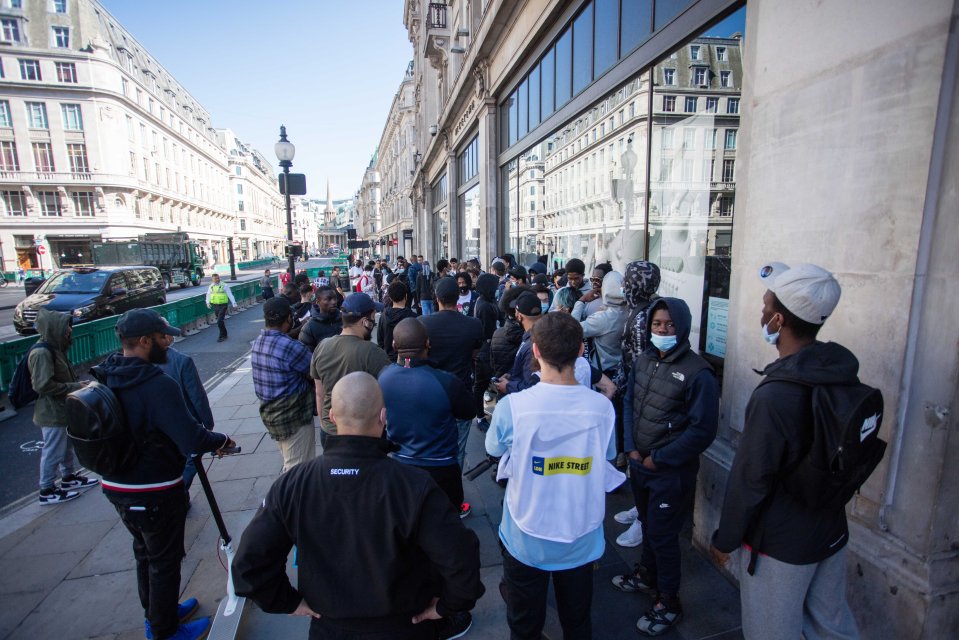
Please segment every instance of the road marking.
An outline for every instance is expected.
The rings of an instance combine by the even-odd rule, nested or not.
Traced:
[[[42,439],[38,441],[28,441],[21,444],[20,447],[21,452],[26,453],[33,453],[42,450],[44,442]]]

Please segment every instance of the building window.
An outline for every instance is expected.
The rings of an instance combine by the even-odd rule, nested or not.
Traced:
[[[663,96],[663,112],[675,112],[676,96]]]
[[[52,149],[51,143],[42,143],[34,142],[32,144],[35,164],[37,172],[46,173],[50,173],[55,171]]]
[[[725,217],[729,217],[733,215],[734,211],[734,198],[730,195],[724,195],[720,201],[720,216]]]
[[[694,69],[693,78],[693,86],[704,86],[708,85],[708,69],[704,67],[698,67]]]
[[[688,95],[685,99],[685,111],[689,113],[695,113],[697,109],[698,97],[688,97]]]
[[[246,231],[246,220],[242,218],[240,220],[240,230],[242,231]],[[243,208],[239,209],[242,210],[242,209]]]
[[[725,133],[725,149],[733,150],[736,149],[737,130],[727,130]]]
[[[710,150],[716,148],[717,136],[717,129],[705,129],[704,131],[705,149]]]
[[[14,19],[2,19],[0,22],[0,34],[2,34],[2,41],[8,43],[20,43],[20,33],[18,20]]]
[[[4,78],[6,76],[5,75],[2,58],[0,58],[0,79]]]
[[[57,13],[67,13],[67,0],[53,0],[54,11]]]
[[[0,203],[2,203],[4,208],[4,214],[8,216],[26,216],[25,200],[22,191],[2,191],[0,194]]]
[[[61,104],[62,115],[63,119],[63,125],[65,130],[83,131],[83,122],[80,104]]]
[[[695,141],[696,129],[691,127],[687,127],[683,129],[683,148],[689,150],[695,149],[696,146]]]
[[[38,60],[30,59],[18,59],[19,63],[21,78],[22,80],[42,81],[42,77],[40,68],[40,64]]]
[[[12,120],[10,110],[9,102],[6,100],[0,100],[0,127],[5,127],[7,128],[12,127]]]
[[[720,71],[720,86],[726,88],[731,88],[732,86],[731,71]]]
[[[0,170],[9,171],[19,171],[19,164],[15,141],[0,141]]]
[[[702,59],[701,46],[699,45],[690,45],[690,55],[691,59],[697,61]]]
[[[90,217],[94,216],[94,193],[86,191],[71,192],[71,198],[73,202],[75,215],[83,217]]]
[[[57,73],[58,82],[69,83],[77,83],[76,67],[74,63],[55,62],[55,65]]]
[[[727,101],[727,114],[738,114],[739,110],[740,98],[729,98]]]
[[[68,156],[72,173],[89,173],[89,170],[85,145],[81,143],[72,143],[67,145]]]
[[[238,210],[242,212],[245,211],[245,205],[244,201],[238,201]]]
[[[733,182],[735,179],[735,159],[727,159],[723,161],[723,182]]]
[[[236,165],[235,168],[235,175],[239,176],[242,175],[242,167],[238,165]]]
[[[55,48],[69,48],[69,27],[55,26],[52,29],[51,45]]]
[[[669,68],[663,68],[663,81],[664,85],[669,86],[675,85],[675,69]]]
[[[728,60],[727,48],[722,46],[716,47],[716,52],[717,60],[724,62]]]
[[[38,129],[48,129],[49,127],[45,103],[27,102],[26,107],[29,128]]]
[[[129,161],[130,159],[129,168],[129,175],[133,176],[136,175],[136,158],[135,153],[131,151],[129,154]]]
[[[717,113],[718,103],[718,98],[714,97],[706,97],[706,113]]]
[[[54,191],[37,191],[37,197],[40,203],[41,215],[46,216],[58,217],[62,216],[62,208],[58,192]]]
[[[236,190],[237,194],[243,194],[243,187],[242,183],[238,183],[236,186]]]

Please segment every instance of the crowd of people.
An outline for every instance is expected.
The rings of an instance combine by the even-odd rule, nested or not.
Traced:
[[[631,261],[621,274],[606,263],[588,267],[577,257],[552,270],[543,260],[524,266],[506,254],[483,269],[478,261],[409,259],[354,261],[347,272],[285,273],[275,293],[267,270],[263,282],[265,327],[252,345],[252,375],[262,421],[282,456],[281,474],[243,535],[233,565],[234,586],[267,612],[311,616],[310,638],[459,638],[472,627],[471,611],[482,594],[478,536],[462,522],[472,512],[462,490],[466,448],[471,433],[482,437],[494,478],[504,489],[499,541],[503,558],[502,594],[511,638],[539,640],[545,623],[548,586],[552,579],[564,639],[592,638],[593,566],[605,551],[605,495],[626,484],[635,506],[614,516],[625,528],[615,540],[623,547],[644,546],[633,571],[613,577],[611,588],[652,597],[635,628],[647,637],[665,634],[682,619],[680,532],[692,508],[701,455],[717,436],[720,388],[715,372],[689,341],[694,321],[686,301],[659,296],[660,267],[646,260]],[[712,553],[722,565],[741,547],[743,632],[747,638],[856,638],[858,633],[845,596],[846,515],[842,505],[809,507],[780,481],[808,451],[812,385],[855,382],[859,363],[841,345],[817,342],[817,333],[839,302],[840,288],[832,274],[815,265],[763,266],[762,339],[778,351],[748,405]],[[213,418],[192,362],[169,347],[178,331],[152,310],[133,310],[116,323],[123,348],[93,372],[115,391],[135,432],[147,434],[151,450],[131,470],[99,481],[134,539],[139,591],[148,637],[201,638],[209,622],[188,622],[198,602],[176,603],[187,501],[182,494],[196,472],[186,463],[194,453],[232,451],[233,441],[213,431]],[[81,476],[63,431],[65,394],[82,386],[64,357],[71,331],[63,317],[42,312],[38,322],[45,346],[29,355],[39,400],[34,420],[44,427],[40,504],[68,501],[98,481]],[[221,322],[230,290],[215,282],[206,298]],[[299,571],[295,588],[286,573],[287,557],[296,546]],[[318,417],[323,454],[316,456],[315,421]]]
[[[538,639],[545,623],[547,587],[552,578],[564,638],[591,638],[592,565],[604,552],[605,494],[628,482],[636,506],[614,517],[627,528],[615,539],[623,547],[643,546],[641,560],[631,572],[612,579],[614,589],[651,595],[653,604],[637,619],[636,628],[648,637],[666,633],[682,618],[680,532],[691,511],[701,455],[717,436],[720,387],[712,366],[689,344],[693,318],[685,300],[657,296],[661,270],[648,260],[633,261],[620,273],[607,263],[588,267],[577,257],[552,270],[543,259],[525,266],[506,254],[483,269],[478,260],[439,259],[434,266],[422,257],[353,261],[345,274],[338,269],[311,282],[305,274],[289,274],[280,296],[265,304],[267,327],[253,347],[253,373],[265,423],[280,445],[286,471],[300,461],[282,441],[312,428],[305,408],[315,402],[325,455],[297,467],[275,486],[242,542],[237,562],[243,592],[276,612],[308,611],[332,637],[345,630],[393,628],[381,637],[433,637],[419,623],[436,617],[440,638],[460,637],[470,628],[470,609],[484,589],[477,579],[478,558],[442,557],[416,524],[402,530],[407,551],[361,539],[344,542],[341,530],[327,537],[305,526],[289,505],[314,498],[302,477],[325,473],[321,491],[358,502],[405,466],[423,469],[447,500],[422,502],[423,507],[469,516],[462,485],[467,440],[474,430],[483,435],[495,478],[505,489],[499,536],[504,562],[501,586],[511,637]],[[821,637],[855,637],[836,568],[841,562],[845,517],[841,509],[827,514],[789,513],[792,502],[775,483],[778,457],[762,459],[767,474],[756,476],[754,456],[799,454],[802,412],[798,411],[773,439],[749,416],[713,552],[720,561],[742,544],[761,554],[777,555],[784,532],[756,524],[768,501],[799,520],[834,523],[804,554],[784,553],[757,572],[752,564],[743,599],[762,603],[765,613],[743,613],[747,637],[796,637],[816,625]],[[831,274],[810,264],[790,269],[777,262],[762,273],[768,288],[762,319],[765,337],[793,367],[805,368],[818,331],[837,303],[839,287]],[[423,612],[402,623],[389,615],[409,609],[409,589],[377,591],[375,599],[359,584],[354,594],[368,605],[343,607],[319,585],[296,591],[280,577],[289,547],[306,543],[331,562],[333,553],[346,553],[387,570],[378,580],[394,583],[414,557],[435,564],[430,601],[422,595]],[[451,545],[470,550],[477,544],[468,528],[457,529],[437,513],[419,514],[442,528]],[[407,489],[400,489],[378,519],[386,528],[407,517]],[[374,459],[396,463],[383,477],[366,468]],[[325,559],[309,565],[310,583],[323,580]],[[277,428],[277,405],[295,415]],[[791,378],[780,393],[803,396]],[[791,563],[804,565],[799,573],[781,569]],[[360,431],[378,442],[360,444]],[[826,594],[834,600],[826,607],[818,600]],[[817,575],[828,570],[829,587]]]

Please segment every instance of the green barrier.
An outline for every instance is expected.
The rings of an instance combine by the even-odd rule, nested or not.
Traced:
[[[94,361],[120,348],[120,344],[115,331],[118,315],[78,324],[73,327],[72,342],[68,355],[71,363],[77,365]],[[212,313],[207,307],[204,293],[151,307],[167,319],[172,326],[184,327]],[[7,392],[17,365],[31,347],[40,337],[28,336],[18,339],[0,343],[0,392]],[[238,305],[255,300],[261,293],[260,281],[256,280],[232,285],[231,289]],[[275,287],[278,278],[273,277]]]

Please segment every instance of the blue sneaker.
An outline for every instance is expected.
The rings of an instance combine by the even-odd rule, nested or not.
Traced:
[[[210,630],[211,620],[208,616],[197,620],[180,625],[175,633],[169,640],[202,640],[207,637]]]
[[[177,614],[179,623],[182,625],[188,621],[195,613],[199,606],[197,598],[190,598],[178,604]],[[152,629],[149,620],[145,620],[145,636],[147,640],[153,640]]]

